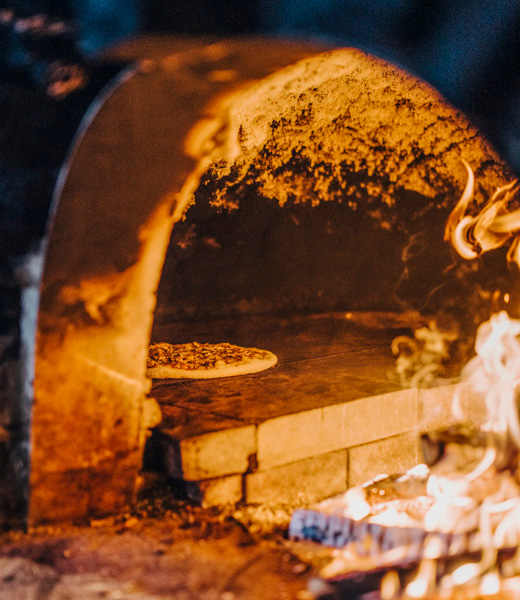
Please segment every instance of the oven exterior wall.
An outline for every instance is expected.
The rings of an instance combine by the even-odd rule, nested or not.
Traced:
[[[150,385],[145,369],[158,283],[173,223],[181,216],[190,191],[190,174],[196,179],[194,159],[185,152],[184,142],[189,132],[204,115],[211,100],[228,89],[315,52],[317,46],[273,42],[268,58],[253,50],[265,46],[259,41],[243,44],[231,42],[224,49],[225,60],[236,61],[237,81],[221,81],[210,76],[222,58],[222,51],[200,41],[180,47],[175,41],[161,45],[161,54],[138,62],[121,75],[89,109],[58,180],[40,290],[40,306],[36,339],[34,402],[32,413],[28,524],[65,520],[77,520],[118,511],[133,501],[140,481],[143,450],[149,429],[161,418],[155,401],[148,396]]]
[[[149,384],[144,372],[146,350],[150,335],[157,286],[173,220],[181,218],[187,196],[179,196],[190,173],[197,184],[199,172],[192,156],[187,156],[184,142],[193,126],[210,115],[212,102],[219,96],[323,49],[320,45],[261,40],[209,43],[198,41],[186,44],[173,40],[158,38],[121,45],[115,57],[142,60],[99,98],[85,118],[61,174],[50,219],[49,236],[44,247],[43,278],[40,286],[39,274],[23,293],[19,284],[15,302],[27,314],[26,342],[20,328],[14,327],[7,347],[13,348],[13,362],[5,371],[12,382],[4,402],[3,428],[12,431],[6,460],[15,460],[19,450],[25,458],[16,472],[24,477],[9,484],[5,494],[30,501],[28,523],[79,518],[116,511],[134,498],[147,430],[158,420],[154,402],[147,398]],[[27,496],[28,434],[30,419],[32,453],[29,490]],[[34,397],[31,375],[35,337],[37,347]],[[41,305],[36,335],[35,315],[26,308]],[[22,357],[24,346],[31,356]]]

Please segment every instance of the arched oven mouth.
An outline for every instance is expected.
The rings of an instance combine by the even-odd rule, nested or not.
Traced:
[[[449,426],[450,387],[421,392],[405,388],[393,371],[392,338],[426,324],[429,315],[443,308],[436,290],[443,286],[452,255],[442,240],[443,224],[464,187],[466,172],[460,160],[461,152],[479,174],[478,203],[512,175],[479,132],[431,88],[397,67],[353,49],[326,50],[317,44],[257,39],[218,42],[190,41],[187,49],[174,40],[160,39],[124,43],[112,56],[140,59],[110,82],[86,113],[58,179],[45,240],[20,268],[21,304],[20,354],[12,369],[16,379],[8,403],[20,436],[6,436],[7,455],[22,454],[9,494],[18,489],[18,517],[29,523],[79,519],[118,512],[134,500],[143,466],[160,470],[202,505],[287,501],[305,504],[339,493],[379,472],[408,470],[419,459],[418,406],[428,407],[423,427]],[[213,380],[150,381],[145,374],[149,343],[227,343],[269,350],[278,356],[278,364],[265,372]],[[467,291],[461,285],[450,296],[451,305]]]

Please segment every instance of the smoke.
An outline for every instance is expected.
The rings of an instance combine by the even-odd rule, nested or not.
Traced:
[[[455,341],[459,337],[455,331],[441,331],[433,319],[429,324],[416,330],[413,337],[399,336],[392,341],[392,352],[398,356],[396,363],[396,369],[402,385],[408,384],[412,387],[428,387],[433,381],[441,376],[449,377],[446,362],[450,355],[450,343]]]

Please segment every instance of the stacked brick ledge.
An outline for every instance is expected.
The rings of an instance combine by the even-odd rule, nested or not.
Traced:
[[[167,474],[175,480],[183,479],[198,496],[204,506],[232,504],[242,501],[251,504],[274,502],[290,502],[313,503],[340,493],[381,473],[391,474],[405,471],[422,461],[419,445],[419,429],[435,429],[453,424],[450,407],[455,386],[451,385],[427,390],[400,390],[325,407],[303,411],[266,420],[260,424],[237,427],[227,427],[181,438],[177,432],[164,426],[160,430],[161,445]],[[218,426],[218,419],[213,415],[210,427]],[[229,426],[229,419],[223,418],[223,423]],[[423,422],[418,423],[419,412]]]

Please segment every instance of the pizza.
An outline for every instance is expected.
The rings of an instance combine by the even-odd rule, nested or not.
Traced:
[[[210,344],[193,342],[182,344],[158,343],[149,345],[147,364],[147,376],[153,379],[162,378],[175,378],[206,379],[242,375],[260,372],[274,366],[277,362],[277,357],[272,352],[256,348],[246,348],[227,343]]]

